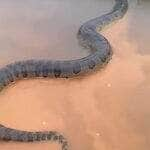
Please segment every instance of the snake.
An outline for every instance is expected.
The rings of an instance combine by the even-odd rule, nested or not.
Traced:
[[[0,69],[0,92],[8,85],[18,80],[28,78],[36,78],[40,77],[44,78],[48,77],[61,78],[68,78],[83,74],[90,72],[96,68],[96,67],[101,68],[105,66],[109,62],[112,57],[113,53],[112,48],[109,42],[104,36],[100,34],[100,31],[106,26],[122,18],[126,13],[128,9],[128,0],[115,0],[115,4],[111,11],[99,17],[90,20],[82,24],[79,29],[77,33],[77,37],[80,45],[84,48],[90,49],[91,53],[87,56],[82,58],[71,60],[48,60],[42,59],[38,60],[34,59],[19,61],[8,64]],[[49,141],[56,142],[61,145],[61,150],[69,150],[69,144],[65,136],[60,133],[56,131],[40,131],[36,132],[26,131],[19,130],[7,127],[1,124],[0,125],[0,141],[9,141],[24,142],[45,141]]]

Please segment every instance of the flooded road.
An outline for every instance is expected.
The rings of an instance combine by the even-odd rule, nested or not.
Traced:
[[[128,12],[124,19],[106,29],[103,33],[109,40],[113,48],[114,53],[113,58],[106,68],[91,75],[72,79],[37,79],[20,81],[8,87],[0,93],[0,122],[6,126],[29,131],[40,130],[56,130],[61,132],[67,137],[70,144],[70,150],[149,150],[150,144],[150,111],[149,107],[150,87],[150,49],[149,37],[150,33],[149,29],[150,21],[149,17],[150,11],[150,2],[145,0],[139,2],[139,4],[134,0],[130,1],[130,7]],[[76,33],[80,25],[87,20],[105,13],[111,9],[114,2],[113,0],[91,0],[73,1],[65,0],[61,1],[57,0],[46,0],[42,1],[38,0],[14,0],[13,2],[9,0],[0,0],[0,62],[1,66],[16,60],[35,58],[68,59],[86,56],[89,52],[79,47],[76,38]],[[50,149],[57,150],[61,149],[58,144],[48,142],[36,143],[28,143],[0,142],[0,149],[5,150],[48,150]]]

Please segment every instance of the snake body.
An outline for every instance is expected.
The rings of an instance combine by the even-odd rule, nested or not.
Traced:
[[[68,60],[62,61],[58,60],[52,61],[54,60],[31,60],[21,61],[15,62],[4,67],[0,69],[0,91],[6,86],[11,83],[19,79],[35,77],[47,77],[66,78],[78,75],[79,74],[88,72],[98,66],[101,67],[108,63],[111,58],[112,54],[112,50],[110,45],[108,41],[105,37],[97,32],[101,30],[106,26],[113,22],[122,18],[128,9],[128,0],[116,0],[115,5],[112,10],[108,13],[99,17],[92,19],[84,23],[79,29],[77,36],[82,47],[91,49],[92,53],[86,57],[80,59],[72,60]],[[29,142],[46,140],[55,141],[62,145],[62,150],[69,150],[68,142],[64,136],[59,133],[54,131],[50,131],[32,132],[18,130],[10,128],[0,125],[0,140],[8,141],[8,140],[12,141]]]

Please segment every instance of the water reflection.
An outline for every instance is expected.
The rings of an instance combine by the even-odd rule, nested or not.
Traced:
[[[125,18],[118,23],[103,32],[111,43],[114,51],[114,55],[110,64],[104,69],[90,76],[67,80],[61,79],[56,80],[50,79],[45,80],[41,79],[29,80],[21,81],[15,84],[1,92],[0,100],[0,119],[3,124],[20,129],[31,130],[58,130],[66,135],[71,145],[71,150],[101,150],[124,150],[128,149],[137,150],[148,150],[150,145],[150,132],[149,128],[150,122],[149,100],[150,80],[150,58],[148,48],[150,45],[147,40],[150,32],[147,29],[149,21],[149,1],[141,1],[140,5],[137,5],[136,1],[131,1],[132,4],[128,13]],[[66,1],[62,2],[56,1],[36,1],[41,5],[36,5],[34,0],[20,1],[15,0],[15,3],[8,1],[4,2],[0,1],[3,5],[3,11],[8,11],[6,8],[18,10],[20,16],[27,13],[27,21],[22,20],[24,26],[16,28],[18,19],[14,21],[13,29],[17,34],[15,39],[19,40],[11,54],[10,49],[14,46],[9,46],[8,50],[2,52],[2,64],[17,59],[32,57],[50,57],[55,58],[59,57],[64,58],[76,57],[86,55],[87,51],[79,48],[73,39],[75,33],[80,23],[87,19],[100,13],[104,12],[112,6],[113,1],[85,1],[80,2],[81,6],[78,6],[79,1]],[[45,48],[45,55],[43,48],[49,40],[54,36],[56,41],[59,32],[53,23],[53,28],[55,27],[55,31],[49,29],[50,23],[47,25],[40,20],[49,16],[49,11],[57,13],[48,20],[54,19],[59,24],[58,29],[59,30],[68,24],[70,28],[66,27],[65,32],[61,32],[62,38],[68,34],[69,44],[66,39],[55,45],[55,52]],[[7,143],[1,142],[0,149],[7,150],[20,149],[27,150],[34,149],[38,150],[59,149],[59,146],[48,142],[28,144]],[[8,40],[10,33],[5,29],[1,35],[6,35],[2,38],[2,47],[6,48],[7,44],[3,42]],[[58,10],[67,12],[66,8],[70,8],[69,12],[74,12],[74,18],[68,13],[58,13]],[[5,17],[3,29],[8,26],[8,18],[11,23],[11,17]],[[37,17],[39,22],[37,29],[32,26],[36,20]],[[25,45],[31,47],[32,51],[26,51]],[[58,54],[59,50],[63,45],[63,54]],[[57,21],[56,17],[60,14],[64,14]],[[70,15],[70,19],[65,18],[66,14]],[[22,5],[26,5],[26,9],[22,9]],[[53,43],[49,43],[49,47],[53,47]],[[18,50],[18,44],[23,48]],[[86,11],[81,13],[82,7]],[[46,9],[37,15],[43,8]],[[51,4],[54,8],[49,10]],[[20,29],[24,34],[18,32]],[[38,40],[41,42],[36,46]],[[12,54],[15,50],[16,56]],[[70,50],[75,53],[71,54]],[[57,36],[53,35],[57,32]],[[73,51],[77,48],[78,51]],[[32,8],[34,11],[31,13]]]

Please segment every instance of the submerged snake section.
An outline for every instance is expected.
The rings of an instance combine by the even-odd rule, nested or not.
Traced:
[[[113,22],[122,18],[128,9],[128,0],[116,0],[115,6],[113,8],[110,12],[106,14],[96,18],[90,20],[81,25],[77,34],[77,38],[79,39],[79,42],[82,47],[90,49],[92,51],[91,54],[83,58],[74,60],[68,60],[64,61],[56,60],[57,61],[49,60],[29,60],[16,62],[8,65],[0,69],[0,91],[8,85],[13,82],[24,78],[43,77],[47,77],[66,78],[75,76],[84,73],[88,72],[92,70],[96,67],[102,67],[110,61],[112,54],[112,50],[110,45],[107,39],[97,32],[101,30],[106,26]],[[31,132],[18,130],[10,128],[0,125],[0,140],[7,141],[29,142],[46,140],[55,141],[62,145],[62,150],[69,150],[69,144],[65,137],[61,134],[55,131],[51,131]]]

